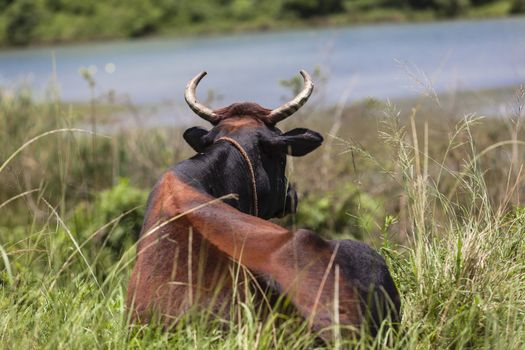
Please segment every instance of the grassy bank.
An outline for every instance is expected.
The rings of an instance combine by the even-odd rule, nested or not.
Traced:
[[[256,1],[234,0],[203,0],[187,2],[136,0],[125,2],[114,0],[102,2],[94,1],[57,0],[0,0],[0,46],[22,46],[26,45],[131,38],[155,35],[169,36],[247,31],[260,31],[276,29],[334,25],[349,25],[361,23],[421,21],[441,19],[501,17],[525,12],[525,0],[427,0],[423,1],[403,0],[312,0],[308,1],[288,0]]]
[[[326,237],[362,239],[374,245],[386,258],[402,295],[403,319],[399,333],[383,332],[377,339],[368,338],[365,330],[359,340],[344,339],[329,346],[338,348],[355,342],[359,348],[425,349],[434,348],[494,348],[517,349],[525,347],[525,210],[522,205],[524,178],[522,171],[525,93],[524,89],[506,93],[504,115],[486,119],[458,112],[455,96],[422,98],[391,104],[372,100],[347,107],[338,106],[321,110],[306,107],[282,126],[286,129],[301,125],[321,131],[326,137],[325,145],[308,157],[289,160],[289,178],[297,184],[300,196],[300,213],[281,222],[290,227],[310,227]],[[124,308],[126,285],[134,257],[134,244],[144,212],[145,195],[166,167],[193,154],[182,141],[181,130],[164,128],[122,130],[108,135],[92,134],[90,109],[70,107],[55,97],[44,104],[34,103],[28,90],[8,94],[0,93],[0,320],[0,343],[9,348],[155,348],[159,347],[236,349],[301,348],[314,344],[315,338],[299,319],[272,312],[264,319],[252,303],[240,301],[232,307],[232,321],[208,319],[200,313],[181,321],[176,332],[166,334],[154,325],[128,326]]]

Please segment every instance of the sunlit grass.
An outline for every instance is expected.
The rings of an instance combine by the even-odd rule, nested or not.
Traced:
[[[373,105],[365,113],[370,119],[361,118],[352,107],[341,114],[341,123],[329,153],[292,161],[291,180],[298,182],[308,207],[288,225],[300,227],[309,222],[300,215],[317,216],[316,223],[324,236],[341,238],[358,237],[373,244],[385,256],[402,297],[403,318],[398,332],[383,326],[378,337],[371,339],[363,329],[358,338],[336,338],[333,344],[321,344],[300,318],[277,309],[263,317],[250,298],[233,303],[230,321],[210,316],[207,312],[192,312],[179,322],[171,333],[156,325],[129,325],[124,305],[127,283],[135,252],[130,231],[136,231],[143,214],[145,196],[154,180],[167,166],[189,155],[176,131],[148,130],[148,139],[139,130],[99,138],[94,150],[90,136],[63,131],[69,112],[52,104],[47,112],[27,101],[0,101],[0,125],[6,126],[1,143],[6,146],[0,153],[0,342],[5,348],[93,348],[294,349],[322,347],[374,349],[487,348],[522,349],[525,345],[525,211],[519,198],[523,187],[521,124],[523,101],[519,93],[512,100],[514,113],[506,120],[487,120],[471,116],[445,123],[415,109],[404,113],[392,105]],[[338,196],[343,208],[329,207]],[[297,124],[315,124],[315,116]],[[314,163],[320,172],[304,171]],[[381,206],[365,205],[365,201],[380,202]],[[340,214],[336,219],[331,215],[336,208]],[[327,202],[328,210],[317,204]],[[365,214],[368,224],[360,224]]]

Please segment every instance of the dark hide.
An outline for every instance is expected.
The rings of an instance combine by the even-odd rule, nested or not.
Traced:
[[[264,220],[296,211],[297,196],[285,177],[286,155],[302,156],[319,147],[323,139],[317,132],[302,128],[283,133],[275,127],[265,124],[263,118],[270,111],[255,104],[235,104],[214,112],[222,116],[222,120],[209,131],[197,127],[188,129],[183,137],[198,154],[172,167],[158,182],[150,195],[145,220],[137,250],[137,259],[128,288],[127,307],[132,310],[132,319],[145,322],[157,314],[166,325],[172,324],[191,307],[198,306],[227,317],[233,289],[243,292],[227,272],[238,262],[260,276],[275,282],[277,288],[272,291],[286,294],[300,313],[312,322],[313,329],[319,330],[334,324],[333,305],[336,281],[339,289],[339,319],[342,324],[359,327],[368,319],[373,334],[382,320],[389,314],[396,322],[400,307],[399,295],[383,258],[366,244],[350,241],[328,241],[307,230],[290,231]],[[249,215],[254,212],[251,188],[251,178],[246,161],[241,154],[231,143],[218,139],[224,136],[234,139],[247,153],[255,172],[260,218]],[[228,199],[224,202],[213,202],[213,198],[234,193],[238,199]],[[324,339],[331,338],[324,333]]]
[[[238,194],[238,200],[228,200],[227,203],[246,213],[253,213],[253,199],[251,193],[251,179],[246,162],[238,151],[228,142],[216,140],[223,136],[231,137],[241,144],[252,162],[254,168],[258,194],[261,205],[259,217],[267,219],[295,212],[297,201],[297,195],[285,177],[286,155],[301,156],[306,155],[321,145],[323,138],[319,133],[303,128],[295,129],[283,134],[278,128],[268,126],[257,118],[249,117],[239,117],[237,113],[259,113],[262,117],[270,111],[255,104],[235,104],[215,112],[224,114],[223,121],[209,132],[202,127],[194,127],[185,131],[184,138],[193,149],[200,153],[190,159],[182,162],[173,168],[177,175],[190,182],[197,188],[216,198],[231,193]]]

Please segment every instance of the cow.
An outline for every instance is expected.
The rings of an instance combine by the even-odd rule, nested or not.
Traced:
[[[267,220],[296,212],[297,194],[285,176],[286,156],[304,156],[319,147],[324,139],[319,133],[305,128],[297,128],[283,133],[275,125],[293,114],[307,101],[314,88],[310,75],[300,70],[305,86],[296,97],[282,106],[272,110],[253,103],[236,103],[224,108],[212,110],[196,99],[196,87],[207,72],[200,73],[188,83],[184,98],[193,112],[213,125],[210,131],[201,127],[188,128],[183,135],[185,140],[198,154],[168,169],[154,187],[148,199],[146,214],[137,248],[137,257],[129,283],[126,303],[132,321],[147,322],[156,317],[167,327],[173,325],[189,310],[196,307],[228,318],[228,307],[232,302],[232,293],[239,288],[239,282],[231,272],[233,267],[242,266],[266,283],[272,293],[286,296],[301,316],[308,320],[311,329],[319,332],[335,324],[357,328],[367,324],[374,335],[383,319],[389,317],[395,322],[399,320],[400,298],[384,259],[367,244],[350,240],[327,240],[306,229],[291,231]]]

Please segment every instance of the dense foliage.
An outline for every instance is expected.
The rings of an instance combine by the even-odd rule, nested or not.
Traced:
[[[105,39],[123,37],[136,37],[153,34],[161,34],[242,30],[257,30],[294,25],[301,25],[317,23],[348,24],[359,22],[389,20],[409,20],[415,18],[425,18],[467,16],[501,16],[510,13],[519,13],[525,11],[525,0],[273,0],[269,1],[249,0],[195,0],[191,1],[119,0],[98,1],[94,0],[0,0],[0,45],[25,45],[36,42],[58,42],[78,40]]]

